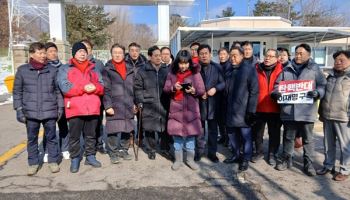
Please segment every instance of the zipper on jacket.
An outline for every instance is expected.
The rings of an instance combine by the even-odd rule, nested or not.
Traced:
[[[159,70],[161,69],[157,70],[156,71],[156,82],[157,96],[159,101],[158,102],[158,107],[157,105],[158,111],[159,114],[160,112],[160,101],[159,86],[159,82],[158,84],[159,78]],[[161,116],[159,119],[159,120],[161,124]]]
[[[41,98],[42,100],[42,95],[41,97],[42,92],[40,92],[41,93],[37,95],[37,110],[40,112],[37,112],[37,116],[39,119],[41,110],[40,108],[40,104],[42,103],[39,102]],[[37,70],[38,77],[37,92],[39,92],[39,86],[40,88],[41,83],[40,70]],[[39,96],[40,94],[40,98]]]

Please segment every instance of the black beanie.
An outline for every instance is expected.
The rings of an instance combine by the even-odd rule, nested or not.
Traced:
[[[78,42],[74,44],[72,48],[72,56],[74,57],[77,51],[81,50],[79,49],[84,49],[87,53],[87,49],[85,45],[81,42]]]

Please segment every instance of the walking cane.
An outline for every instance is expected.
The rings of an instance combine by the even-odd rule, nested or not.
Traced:
[[[139,113],[138,119],[137,126],[138,124],[137,131],[137,146],[135,151],[135,139],[134,141],[133,148],[135,156],[135,161],[138,161],[138,154],[140,143],[142,131],[141,129],[142,125],[142,115],[143,105],[144,104],[140,103],[138,105],[138,112],[139,110],[138,115]]]

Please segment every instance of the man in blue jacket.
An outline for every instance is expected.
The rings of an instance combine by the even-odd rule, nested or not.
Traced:
[[[30,176],[36,174],[39,169],[39,162],[38,137],[40,126],[43,123],[44,131],[44,136],[47,142],[48,158],[49,167],[52,173],[59,172],[58,159],[58,147],[56,139],[56,120],[61,118],[64,106],[63,99],[56,81],[57,68],[46,63],[46,52],[44,44],[36,42],[29,46],[30,59],[29,63],[20,66],[17,71],[15,78],[13,94],[13,105],[17,115],[17,120],[22,123],[26,124],[27,132],[27,142],[28,162],[29,166],[27,174]]]

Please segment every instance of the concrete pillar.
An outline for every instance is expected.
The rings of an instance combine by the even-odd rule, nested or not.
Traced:
[[[29,59],[29,47],[27,45],[21,44],[16,44],[18,45],[13,45],[12,49],[13,63],[14,71],[16,72],[18,67],[23,64],[28,63]]]
[[[58,49],[58,56],[61,62],[63,63],[67,63],[70,58],[72,57],[71,54],[71,48],[70,44],[66,41],[51,41],[55,43]]]
[[[49,0],[49,14],[50,34],[50,38],[54,40],[61,41],[66,41],[66,27],[65,12],[63,0]]]
[[[163,3],[159,3],[158,6],[158,40],[157,45],[160,46],[169,46],[169,41],[170,35],[169,37],[170,31],[169,26],[170,18],[170,14],[169,4]]]
[[[50,35],[51,41],[55,43],[57,45],[59,54],[59,58],[61,62],[66,63],[71,56],[71,52],[69,43],[67,42],[66,33],[66,29],[65,10],[65,6],[63,0],[49,0],[49,17],[50,31]]]

